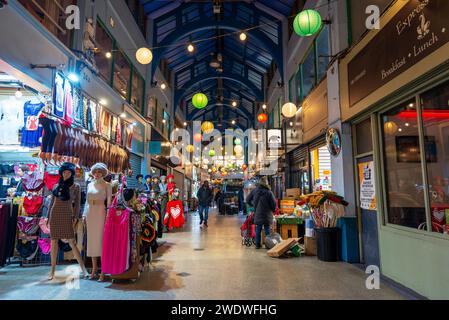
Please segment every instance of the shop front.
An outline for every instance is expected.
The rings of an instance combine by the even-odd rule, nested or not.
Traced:
[[[291,188],[300,188],[303,194],[307,194],[315,191],[332,189],[332,179],[331,156],[328,148],[325,134],[328,126],[327,82],[325,78],[317,87],[304,101],[301,109],[302,115],[302,144],[288,154],[290,183],[289,184]]]
[[[44,223],[48,216],[49,197],[59,180],[59,170],[64,162],[70,162],[77,167],[74,181],[81,187],[80,210],[74,216],[79,219],[86,200],[87,181],[89,169],[94,163],[101,162],[105,163],[111,173],[123,173],[128,169],[129,154],[124,146],[128,138],[126,127],[130,126],[118,116],[108,111],[95,99],[90,96],[61,72],[53,72],[54,77],[52,89],[38,84],[25,74],[2,61],[0,65],[0,106],[2,126],[0,137],[0,167],[2,212],[0,224],[9,236],[8,241],[2,241],[0,251],[1,265],[14,260],[24,266],[49,264],[49,233],[43,228],[39,228],[38,222]],[[71,259],[70,255],[62,254],[71,250],[67,243],[60,243],[60,259]],[[79,248],[82,252],[83,227],[81,222],[77,229]],[[11,210],[6,216],[4,210]]]
[[[448,148],[449,108],[449,31],[445,14],[449,9],[449,2],[434,0],[414,1],[396,2],[384,15],[381,20],[382,29],[377,32],[369,32],[340,63],[342,120],[351,123],[353,130],[354,169],[356,173],[357,209],[360,233],[362,256],[366,265],[379,265],[382,274],[426,297],[445,299],[449,298],[449,250],[449,186]],[[392,46],[396,47],[395,51],[387,50]]]

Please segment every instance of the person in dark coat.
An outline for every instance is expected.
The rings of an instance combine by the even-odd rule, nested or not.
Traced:
[[[254,222],[256,226],[256,249],[261,249],[261,233],[263,227],[267,237],[270,233],[270,226],[273,221],[273,213],[276,209],[276,201],[274,195],[271,191],[266,177],[263,177],[260,181],[256,189],[253,190],[248,196],[246,200],[255,209]]]
[[[222,194],[221,189],[218,189],[215,195],[215,197],[214,199],[217,204],[217,207],[220,214],[224,214],[223,210],[223,206],[224,202],[223,193]]]
[[[239,208],[239,213],[242,214],[244,213],[244,209],[245,203],[243,187],[239,190],[238,194]]]
[[[198,191],[197,193],[197,197],[199,204],[200,226],[203,227],[203,226],[208,227],[208,220],[209,208],[213,199],[213,193],[209,186],[209,182],[205,180],[202,186]]]

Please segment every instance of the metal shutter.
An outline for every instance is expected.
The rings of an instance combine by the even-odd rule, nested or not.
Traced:
[[[130,165],[133,172],[133,173],[132,177],[127,177],[127,186],[130,188],[135,188],[137,187],[137,183],[136,176],[142,172],[142,162],[143,158],[131,152],[130,157]]]

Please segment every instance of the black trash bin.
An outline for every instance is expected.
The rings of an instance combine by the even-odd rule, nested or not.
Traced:
[[[340,260],[340,228],[315,228],[317,245],[317,256],[319,260],[329,262],[334,262]]]

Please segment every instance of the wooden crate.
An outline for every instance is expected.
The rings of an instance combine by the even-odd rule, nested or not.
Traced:
[[[306,237],[304,238],[304,242],[305,254],[308,256],[315,256],[317,255],[316,238]]]
[[[281,225],[280,226],[280,234],[282,238],[284,240],[292,238],[297,238],[299,237],[298,230],[298,225],[296,224],[283,224]]]

